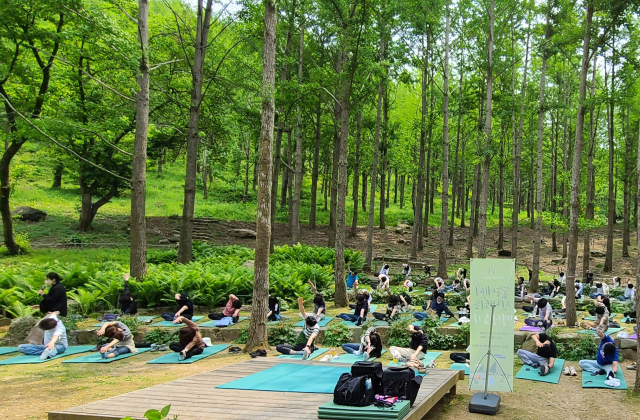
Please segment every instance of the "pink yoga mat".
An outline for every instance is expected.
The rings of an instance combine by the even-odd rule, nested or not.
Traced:
[[[627,338],[632,339],[636,339],[638,338],[637,333],[632,335],[631,335]]]

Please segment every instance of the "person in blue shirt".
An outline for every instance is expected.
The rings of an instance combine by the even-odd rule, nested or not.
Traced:
[[[633,284],[629,282],[626,289],[625,287],[625,291],[624,296],[618,296],[617,299],[621,301],[631,301],[635,300],[635,294],[636,292]]]
[[[444,293],[438,292],[437,291],[435,300],[431,300],[429,308],[436,312],[438,317],[441,317],[443,313],[446,313],[449,317],[457,320],[454,314],[447,305],[444,300],[445,296]],[[414,317],[419,320],[424,320],[428,314],[426,312],[414,312]],[[426,310],[426,305],[422,307]]]
[[[601,340],[597,354],[596,360],[580,360],[579,364],[583,371],[590,372],[591,376],[602,375],[607,375],[607,379],[614,378],[618,371],[619,365],[619,353],[613,339],[609,335],[605,335],[601,330],[597,330],[597,333]]]
[[[584,286],[582,282],[578,279],[576,279],[574,283],[574,286],[578,287],[576,291],[576,299],[580,299],[582,297],[583,289],[584,291]]]
[[[352,288],[357,287],[358,283],[358,277],[356,273],[348,267],[349,270],[346,281],[347,288],[351,289]]]

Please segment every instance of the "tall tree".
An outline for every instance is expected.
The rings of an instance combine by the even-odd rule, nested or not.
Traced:
[[[362,131],[362,112],[358,112],[357,116],[356,139],[355,164],[353,174],[353,191],[352,195],[353,205],[353,211],[351,229],[350,236],[355,238],[357,233],[358,211],[358,205],[359,197],[358,193],[359,181],[359,175],[360,147]],[[364,184],[363,189],[367,187]]]
[[[449,41],[450,37],[450,22],[449,1],[445,1],[445,50],[443,80],[443,133],[442,142],[443,140],[442,171],[441,217],[438,268],[438,276],[446,279],[447,273],[447,257],[446,252],[448,233],[448,222],[449,166],[449,61],[450,45]]]
[[[296,139],[295,160],[295,191],[293,195],[292,210],[291,232],[292,244],[297,244],[300,240],[300,206],[302,186],[303,167],[302,152],[302,107],[298,101],[297,108]],[[304,18],[300,24],[299,56],[298,71],[298,86],[302,87],[304,49],[305,33],[305,23]]]

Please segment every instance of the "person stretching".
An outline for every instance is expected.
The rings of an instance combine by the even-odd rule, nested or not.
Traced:
[[[347,288],[351,289],[352,288],[357,287],[358,282],[358,278],[357,273],[356,273],[348,267],[349,272],[348,273],[346,281]]]
[[[409,292],[412,292],[413,290],[413,285],[414,285],[410,278],[406,277],[403,283],[403,286],[407,288]]]
[[[436,299],[431,301],[430,309],[436,312],[439,319],[443,313],[447,314],[451,318],[456,319],[455,314],[451,311],[447,305],[444,300],[444,293],[439,293],[436,295]],[[427,316],[427,312],[414,312],[414,317],[419,320],[424,320]],[[426,306],[423,306],[423,309],[426,309]]]
[[[584,329],[595,330],[599,332],[606,332],[609,327],[609,319],[610,315],[607,309],[604,305],[596,306],[595,313],[595,322],[583,321],[579,325]]]
[[[603,297],[608,297],[609,293],[609,287],[606,283],[600,282],[596,282],[595,284],[596,288],[596,292],[590,295],[591,300],[592,299],[597,299],[598,297],[605,298]]]
[[[229,299],[225,306],[222,313],[212,313],[208,315],[208,318],[212,320],[220,320],[224,318],[231,317],[233,323],[237,323],[239,320],[239,316],[242,306],[242,301],[234,295],[230,293]]]
[[[267,314],[267,320],[270,322],[278,321],[282,318],[280,314],[280,304],[278,298],[270,295],[269,294],[268,305],[269,310]]]
[[[624,296],[622,296],[618,297],[618,300],[623,301],[631,301],[635,300],[635,289],[633,284],[632,283],[628,283],[627,288],[625,288]]]
[[[313,314],[315,314],[318,321],[323,320],[326,316],[326,304],[324,298],[318,291],[309,278],[308,281],[312,291],[315,295],[313,300],[314,306]],[[306,319],[300,312],[299,315],[302,319]]]
[[[401,273],[403,276],[408,277],[409,277],[411,272],[411,268],[409,264],[403,264],[403,269]]]
[[[356,298],[356,306],[353,314],[342,313],[336,316],[346,321],[355,322],[357,326],[360,326],[366,319],[369,310],[369,306],[368,301],[364,294],[358,294]]]
[[[390,268],[389,264],[384,264],[379,273],[379,277],[381,275],[385,275],[388,277]]]
[[[428,347],[428,342],[427,335],[418,327],[409,324],[406,331],[411,335],[410,348],[405,348],[394,346],[390,346],[389,351],[393,358],[398,360],[400,362],[407,362],[410,360],[419,360],[423,359]]]
[[[546,376],[554,366],[557,355],[556,345],[547,334],[542,333],[532,335],[531,337],[537,347],[536,354],[520,348],[517,352],[517,356],[522,360],[524,364],[532,367],[536,369],[540,367],[539,376]]]
[[[123,315],[135,315],[137,312],[137,304],[130,290],[129,284],[130,274],[126,273],[124,276],[124,289],[120,298],[119,301]]]
[[[445,290],[446,286],[444,281],[442,278],[438,277],[437,276],[434,280],[436,288],[436,291],[445,293]]]
[[[68,346],[68,343],[65,326],[57,317],[54,312],[40,321],[37,325],[40,330],[44,331],[44,338],[42,344],[19,344],[18,351],[27,355],[40,355],[40,360],[45,360],[65,352]]]
[[[174,297],[179,308],[176,313],[165,312],[161,313],[161,316],[164,320],[173,322],[172,321],[180,316],[184,317],[188,319],[192,319],[194,310],[193,303],[190,298],[186,295],[177,293]]]
[[[524,321],[527,326],[540,327],[547,329],[551,327],[553,323],[553,310],[551,306],[544,297],[537,300],[536,305],[538,312],[538,319],[532,318],[528,318],[524,320]]]
[[[389,290],[390,288],[390,280],[387,274],[381,274],[377,277],[379,278],[379,283],[377,288],[378,290],[382,290],[384,289]]]
[[[590,372],[591,376],[602,375],[607,375],[607,380],[615,378],[619,367],[619,352],[612,338],[599,329],[597,333],[601,340],[597,354],[596,360],[580,360],[579,365],[583,371]]]
[[[470,363],[470,347],[471,346],[467,347],[466,352],[452,352],[450,355],[450,360],[451,360],[456,363],[463,363],[468,367]]]
[[[179,360],[182,361],[190,358],[196,355],[202,354],[206,346],[199,331],[199,326],[187,318],[179,317],[172,323],[177,324],[183,323],[187,326],[181,328],[179,331],[179,342],[174,342],[169,345],[169,348],[173,351],[179,353]]]
[[[314,341],[320,330],[317,324],[318,320],[315,314],[307,314],[304,307],[304,299],[299,296],[298,301],[299,310],[305,321],[302,331],[302,334],[306,340],[293,346],[289,344],[284,344],[276,346],[277,351],[283,354],[302,354],[302,360],[306,360],[316,349]]]
[[[360,343],[346,343],[342,345],[342,349],[346,352],[351,354],[358,355],[363,354],[364,361],[366,361],[370,358],[377,358],[381,356],[382,346],[381,339],[375,327],[370,327],[361,338]]]
[[[136,353],[137,351],[133,340],[133,336],[128,327],[123,322],[118,321],[104,323],[97,332],[98,337],[103,335],[108,338],[112,338],[112,341],[104,345],[99,349],[103,359],[112,358],[128,353]]]

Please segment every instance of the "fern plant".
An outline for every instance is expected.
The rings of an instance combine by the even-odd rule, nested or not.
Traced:
[[[349,329],[347,325],[341,323],[337,323],[330,326],[325,333],[322,343],[324,346],[335,347],[341,346],[342,344],[350,342],[351,336]]]

